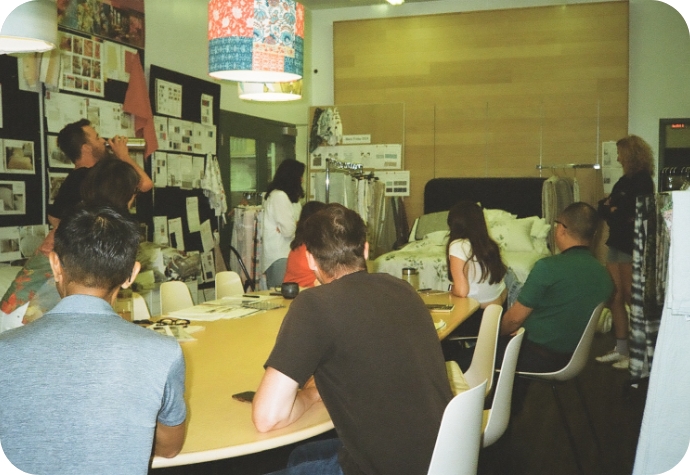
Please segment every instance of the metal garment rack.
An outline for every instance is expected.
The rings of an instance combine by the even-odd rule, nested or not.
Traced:
[[[325,202],[329,204],[330,182],[330,177],[331,165],[333,165],[336,169],[349,170],[357,172],[363,172],[363,165],[349,162],[343,162],[330,158],[326,158],[325,181]]]
[[[541,175],[541,171],[545,169],[595,169],[597,170],[602,168],[600,164],[596,163],[592,164],[571,164],[549,165],[542,165],[540,164],[536,165],[536,169],[540,170],[540,177]]]

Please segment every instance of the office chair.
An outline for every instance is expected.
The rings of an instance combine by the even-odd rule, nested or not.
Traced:
[[[218,299],[228,296],[240,295],[244,293],[244,288],[240,277],[238,273],[233,271],[223,271],[216,273],[215,279],[215,298]]]
[[[160,296],[161,314],[166,315],[174,311],[191,307],[194,305],[190,291],[186,284],[181,281],[168,281],[161,284],[160,289]]]

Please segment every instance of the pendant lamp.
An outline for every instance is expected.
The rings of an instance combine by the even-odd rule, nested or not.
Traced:
[[[293,0],[210,0],[208,5],[209,75],[215,78],[240,82],[270,83],[295,81],[302,78],[304,49],[304,7]]]
[[[238,83],[238,93],[240,99],[254,101],[277,102],[292,101],[302,99],[302,80],[297,81],[277,83],[258,83],[242,82]]]
[[[57,6],[55,0],[0,0],[0,54],[13,53],[43,52],[54,48],[57,43]]]

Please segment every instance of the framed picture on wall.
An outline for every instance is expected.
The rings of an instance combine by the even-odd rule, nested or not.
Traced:
[[[2,164],[4,173],[35,174],[36,169],[34,151],[34,145],[32,141],[23,141],[19,140],[5,139],[2,144],[2,149],[3,157]]]
[[[0,181],[0,215],[21,215],[26,214],[26,184],[22,181]]]

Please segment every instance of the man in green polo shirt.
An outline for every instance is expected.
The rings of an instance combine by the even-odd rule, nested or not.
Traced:
[[[581,201],[570,205],[555,219],[555,244],[562,253],[539,260],[530,273],[516,301],[502,318],[501,335],[509,335],[521,327],[525,327],[525,335],[517,365],[517,371],[540,372],[550,372],[559,370],[567,364],[581,337],[595,307],[600,303],[608,300],[614,288],[611,278],[602,264],[588,250],[599,224],[598,212],[591,206]]]

